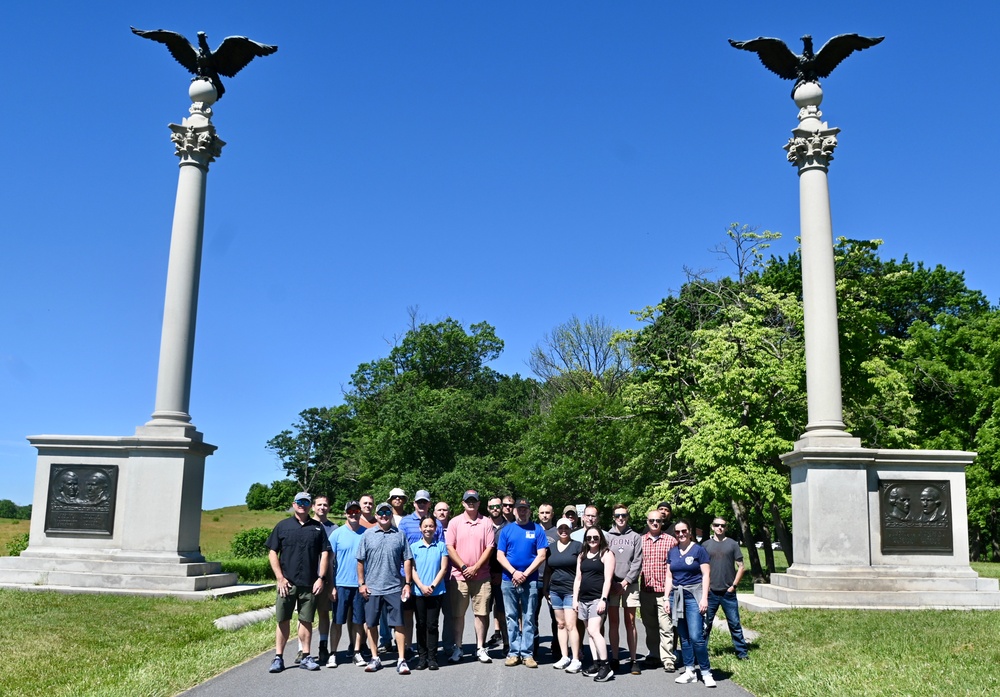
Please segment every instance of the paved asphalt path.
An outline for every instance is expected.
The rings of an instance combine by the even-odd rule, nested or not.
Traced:
[[[661,669],[644,669],[642,675],[619,674],[606,683],[596,683],[590,678],[553,669],[549,648],[549,619],[544,605],[540,622],[542,629],[539,668],[505,667],[500,649],[491,651],[493,664],[479,664],[474,657],[475,642],[471,615],[466,623],[464,658],[458,665],[442,661],[440,671],[412,671],[410,675],[402,676],[395,672],[395,651],[383,655],[383,669],[375,673],[366,673],[362,668],[346,662],[342,639],[338,668],[323,667],[320,671],[306,671],[293,665],[298,641],[290,640],[285,652],[286,671],[271,675],[268,670],[274,654],[272,649],[184,693],[185,697],[276,697],[280,695],[335,694],[360,695],[366,694],[411,695],[418,697],[485,697],[534,694],[555,695],[570,693],[608,697],[633,697],[638,694],[725,697],[746,696],[751,694],[731,681],[730,676],[717,668],[713,671],[718,687],[710,690],[701,682],[677,685],[674,680],[679,673],[666,673]],[[644,631],[639,622],[639,654],[644,654]],[[590,654],[584,641],[584,655]]]

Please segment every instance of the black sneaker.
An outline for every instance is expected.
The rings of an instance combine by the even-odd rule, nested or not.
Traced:
[[[630,665],[630,673],[633,675],[641,675],[641,670],[637,661],[633,660]]]
[[[486,644],[486,648],[495,648],[502,643],[502,637],[500,631],[495,631]]]
[[[582,670],[581,674],[585,677],[591,678],[596,676],[598,674],[599,670],[598,662],[594,662],[587,667]]]
[[[281,656],[275,656],[269,669],[269,673],[279,673],[283,671],[285,667]]]
[[[427,664],[428,669],[432,671],[435,671],[439,669],[439,665],[435,659],[430,659]]]
[[[413,667],[414,670],[424,670],[428,668],[428,661],[423,658],[419,658],[416,662]]]
[[[605,682],[611,679],[613,671],[608,661],[601,662],[597,675],[593,678],[595,682]]]

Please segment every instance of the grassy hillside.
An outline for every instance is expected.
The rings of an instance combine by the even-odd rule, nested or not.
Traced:
[[[26,520],[19,520],[0,518],[0,556],[6,556],[7,552],[7,544],[15,537],[29,531],[30,525],[30,521]]]
[[[241,530],[260,526],[272,527],[279,521],[288,516],[289,512],[275,511],[249,511],[245,505],[220,508],[202,512],[201,535],[202,554],[211,559],[217,559],[229,556],[230,543],[234,535]]]

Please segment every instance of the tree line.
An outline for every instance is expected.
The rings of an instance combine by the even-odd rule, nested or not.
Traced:
[[[412,312],[410,326],[385,357],[357,366],[339,406],[305,408],[293,425],[267,441],[289,479],[268,485],[253,484],[246,500],[251,507],[287,507],[288,489],[330,492],[335,508],[363,491],[425,488],[454,504],[465,489],[522,495],[556,504],[593,502],[606,511],[617,501],[633,502],[633,513],[669,499],[678,514],[706,521],[717,514],[731,518],[745,545],[763,544],[765,563],[750,555],[752,575],[764,580],[775,570],[771,542],[778,542],[792,563],[789,472],[778,456],[789,451],[807,423],[799,252],[781,258],[766,253],[779,234],[733,223],[716,251],[732,265],[730,275],[715,277],[689,271],[682,287],[655,304],[634,312],[638,326],[619,330],[598,317],[572,318],[549,332],[530,353],[531,377],[501,374],[489,367],[505,345],[486,321],[464,327],[453,319],[420,323]],[[880,241],[837,239],[835,246],[845,424],[866,447],[976,450],[980,454],[967,472],[971,556],[977,560],[1000,560],[1000,311],[980,292],[967,288],[962,272],[879,256]]]

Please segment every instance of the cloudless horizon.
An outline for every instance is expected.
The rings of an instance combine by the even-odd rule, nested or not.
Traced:
[[[713,252],[731,221],[783,233],[771,251],[783,257],[797,248],[798,180],[782,149],[797,121],[790,83],[768,72],[753,54],[730,48],[727,38],[779,37],[798,53],[807,32],[819,47],[837,33],[886,36],[884,43],[849,57],[824,82],[823,120],[842,130],[829,175],[834,236],[885,240],[880,254],[964,272],[968,286],[1000,301],[994,211],[998,179],[993,161],[1000,135],[990,124],[1000,102],[992,71],[1000,9],[995,3],[790,5],[786,3],[548,2],[393,2],[265,3],[254,0],[240,5],[113,2],[92,4],[22,3],[5,11],[9,41],[0,46],[0,63],[9,77],[8,104],[0,116],[9,144],[3,184],[4,251],[0,258],[0,497],[31,504],[37,455],[25,436],[43,434],[132,435],[153,409],[177,162],[166,125],[187,117],[189,76],[162,45],[133,36],[128,27],[174,30],[192,39],[204,30],[213,49],[230,34],[280,46],[230,79],[212,120],[227,145],[210,168],[191,406],[192,421],[219,450],[207,460],[203,508],[242,504],[249,485],[285,477],[265,443],[309,407],[339,404],[357,364],[384,356],[407,328],[409,307],[424,321],[490,322],[507,346],[494,369],[527,376],[529,349],[570,316],[600,315],[619,328],[636,326],[631,312],[656,303],[683,284],[686,268],[729,274],[728,264]]]

